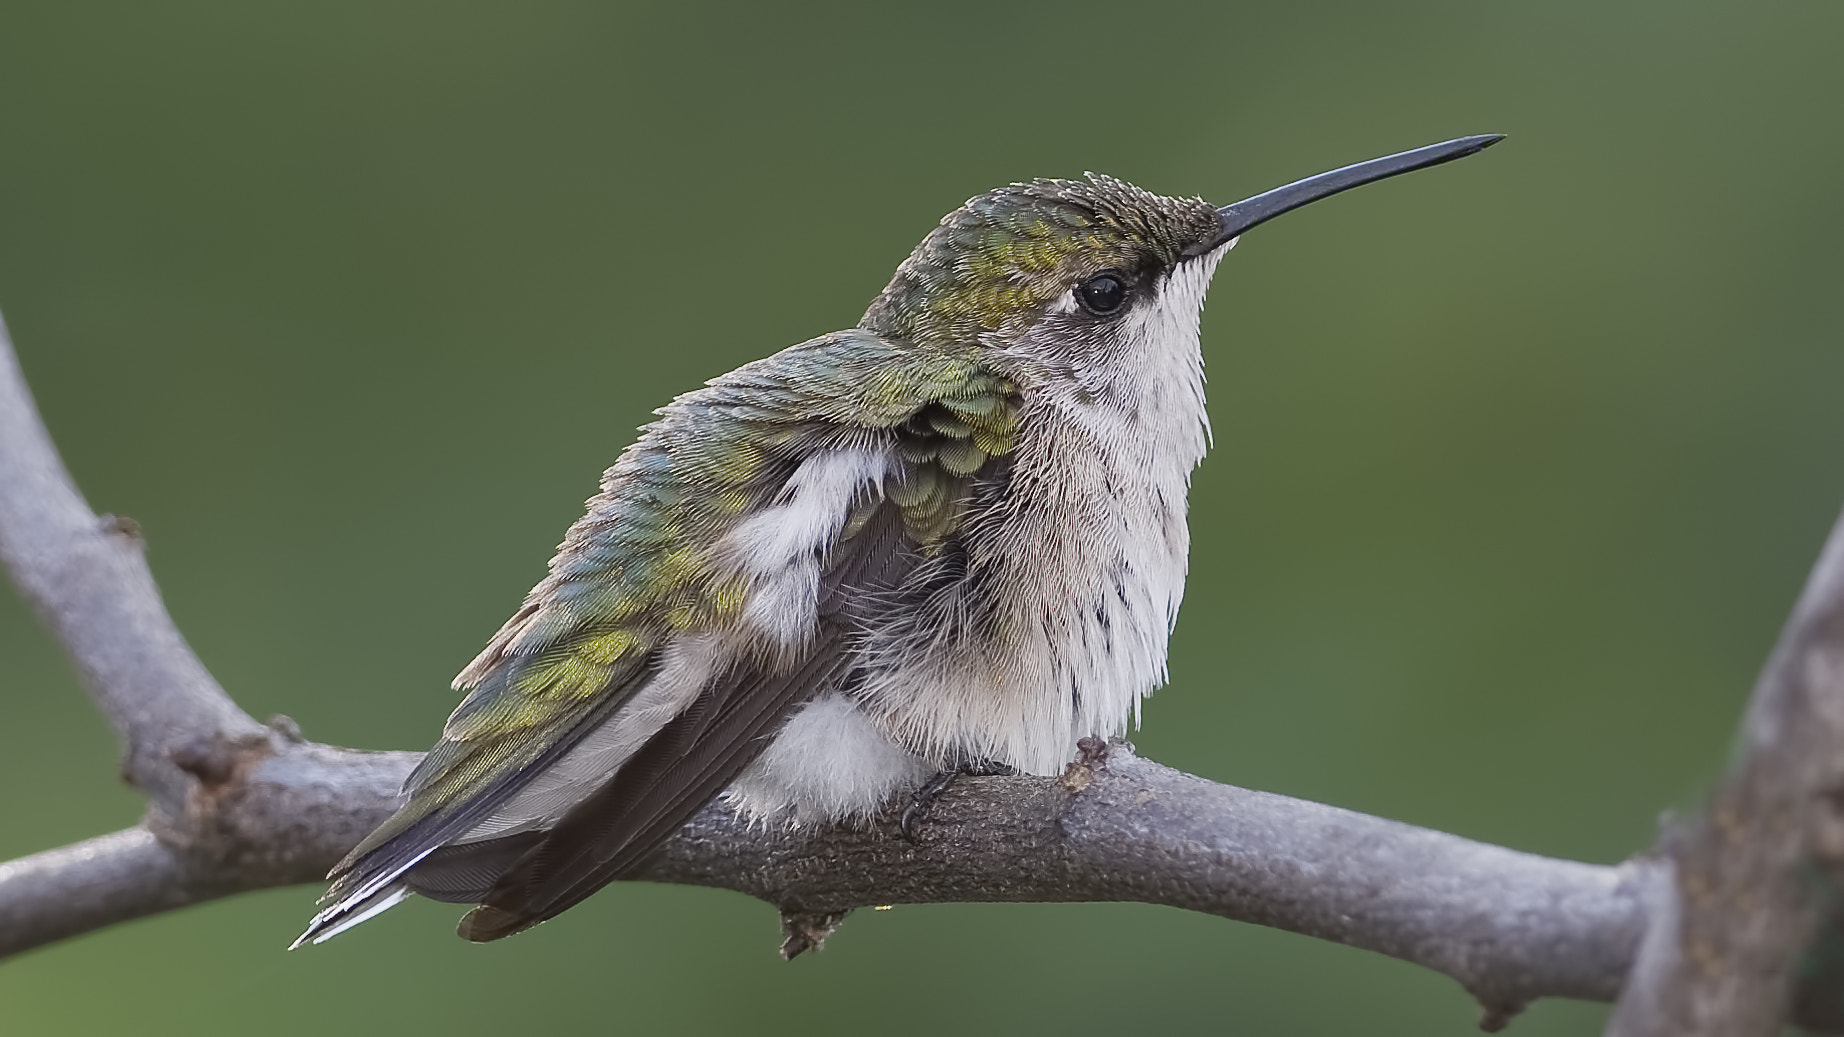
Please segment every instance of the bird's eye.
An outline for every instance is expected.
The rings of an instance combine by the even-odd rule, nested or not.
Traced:
[[[1120,275],[1110,272],[1104,272],[1087,279],[1075,288],[1075,295],[1083,309],[1097,316],[1111,315],[1123,308],[1129,293],[1128,285]]]

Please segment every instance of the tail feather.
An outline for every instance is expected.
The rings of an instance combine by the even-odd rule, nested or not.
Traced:
[[[432,851],[432,847],[393,867],[368,874],[360,869],[341,875],[322,898],[322,903],[333,901],[316,914],[303,934],[290,946],[291,951],[306,942],[317,944],[399,903],[410,892],[403,875]]]
[[[402,878],[409,889],[419,895],[442,902],[473,904],[484,901],[502,877],[529,850],[542,841],[544,832],[530,831],[500,838],[444,846],[431,853]]]
[[[410,891],[403,883],[394,883],[381,888],[362,900],[344,899],[317,914],[308,927],[290,946],[291,951],[307,943],[319,944],[367,920],[399,903],[409,895]]]
[[[309,943],[319,944],[395,905],[412,893],[439,901],[453,903],[477,903],[484,900],[500,879],[526,851],[541,841],[542,832],[528,832],[496,839],[432,848],[400,867],[364,878],[359,871],[340,879],[324,900],[334,901],[317,914],[290,949]]]

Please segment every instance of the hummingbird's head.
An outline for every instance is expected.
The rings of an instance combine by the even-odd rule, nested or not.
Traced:
[[[1223,229],[1218,209],[1200,200],[1163,197],[1110,177],[1090,174],[1086,181],[1044,179],[1002,187],[974,197],[946,217],[907,258],[865,316],[864,327],[887,336],[943,348],[1007,348],[1045,321],[1111,324],[1131,308],[1155,305],[1159,289],[1181,264],[1202,258]]]
[[[1086,181],[1041,180],[1001,187],[973,198],[943,219],[900,266],[863,318],[863,327],[886,337],[944,350],[971,350],[1066,370],[1147,357],[1139,346],[1176,337],[1195,341],[1199,311],[1214,266],[1243,232],[1292,209],[1361,184],[1470,155],[1502,139],[1498,134],[1462,138],[1333,170],[1217,209],[1201,200],[1160,196],[1113,178],[1091,174]]]

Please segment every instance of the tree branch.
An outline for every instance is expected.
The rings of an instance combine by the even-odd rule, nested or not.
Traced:
[[[1609,1001],[1617,994],[1655,906],[1671,900],[1664,864],[1647,859],[1604,867],[1539,857],[1336,808],[1208,782],[1091,742],[1062,778],[966,778],[937,804],[918,844],[903,839],[891,814],[859,827],[760,829],[713,803],[641,868],[634,878],[727,888],[752,894],[782,909],[789,957],[816,943],[852,908],[889,903],[1124,900],[1171,905],[1316,936],[1412,961],[1455,978],[1486,1005],[1485,1026],[1495,1029],[1532,998],[1556,995]],[[136,828],[0,865],[0,957],[129,919],[249,890],[313,881],[397,806],[396,790],[418,756],[342,749],[305,742],[284,717],[262,726],[234,706],[186,645],[160,601],[131,522],[95,517],[74,488],[45,432],[0,325],[0,554],[22,593],[66,646],[90,694],[124,740],[126,776],[150,795],[149,817]],[[1836,623],[1791,637],[1769,671],[1835,659],[1844,635]],[[1816,995],[1801,999],[1801,1023],[1844,1033],[1844,1008]],[[1844,968],[1808,977],[1803,989],[1823,992],[1844,985]]]
[[[131,521],[95,516],[77,490],[56,451],[25,383],[4,324],[0,319],[0,555],[22,595],[65,647],[87,691],[124,742],[123,776],[150,795],[157,810],[178,812],[191,783],[169,755],[174,747],[202,735],[259,736],[263,728],[236,707],[190,649],[169,616],[144,559],[139,531]]]
[[[136,827],[0,865],[0,954],[21,950],[205,899],[194,894],[182,860],[144,828]]]
[[[867,829],[772,833],[751,831],[720,806],[705,811],[636,877],[736,889],[778,905],[788,914],[826,918],[865,905],[900,902],[1135,901],[1201,911],[1369,949],[1434,969],[1458,981],[1486,1006],[1488,1021],[1500,1023],[1541,995],[1611,1000],[1643,930],[1646,889],[1658,876],[1651,865],[1599,866],[1540,857],[1342,809],[1213,783],[1093,742],[1062,779],[964,778],[936,806],[917,846],[896,837],[894,815]]]
[[[1822,865],[1844,876],[1844,523],[1840,517],[1760,676],[1744,718],[1740,759],[1696,827],[1667,841],[1672,881],[1658,888],[1655,917],[1608,1032],[1617,1037],[1732,1037],[1777,1034],[1794,995],[1798,960],[1811,948],[1835,886],[1814,873]]]

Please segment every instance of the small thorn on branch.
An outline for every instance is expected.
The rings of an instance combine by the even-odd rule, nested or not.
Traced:
[[[1061,778],[1063,786],[1073,792],[1079,793],[1085,791],[1092,783],[1097,772],[1104,770],[1111,746],[1105,741],[1094,737],[1084,737],[1078,741],[1078,757],[1069,764]]]
[[[1520,1003],[1496,1003],[1482,1002],[1483,1012],[1478,1025],[1483,1032],[1494,1033],[1502,1031],[1514,1017],[1522,1012],[1527,1005]]]
[[[291,744],[306,744],[306,739],[298,723],[292,718],[283,714],[275,714],[265,723],[270,731],[285,742]]]
[[[138,522],[130,517],[108,514],[99,517],[99,527],[103,533],[114,536],[138,545],[145,545],[145,538]]]
[[[784,938],[779,953],[784,961],[790,961],[806,951],[823,949],[824,942],[833,933],[849,912],[806,912],[783,910],[781,917]]]

